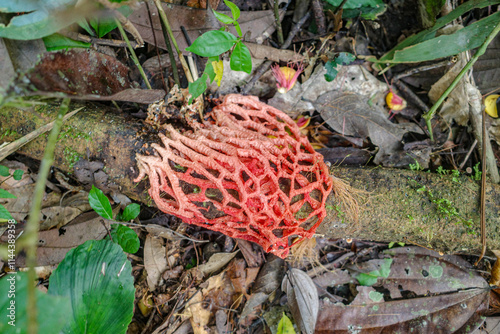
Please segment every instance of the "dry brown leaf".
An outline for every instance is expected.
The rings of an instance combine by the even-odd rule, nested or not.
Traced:
[[[23,186],[10,189],[9,192],[17,198],[0,199],[0,203],[9,211],[14,219],[19,222],[25,219],[28,215],[36,183],[31,183]],[[42,208],[44,208],[59,204],[60,197],[61,195],[55,192],[53,192],[44,195],[42,203]]]
[[[166,250],[162,239],[160,238],[149,235],[147,235],[144,247],[144,264],[147,274],[147,281],[150,291],[154,291],[159,283],[161,276],[165,271],[168,267],[166,256]]]
[[[232,253],[217,253],[212,255],[207,263],[200,265],[192,270],[199,270],[203,275],[207,275],[221,269],[229,263],[239,251],[238,250]]]
[[[314,333],[319,310],[319,300],[316,286],[310,277],[304,272],[295,268],[291,268],[285,276],[282,283],[282,290],[287,294],[288,300],[288,305],[292,313],[295,322],[302,332],[309,334]]]
[[[190,8],[185,6],[181,6],[163,3],[163,7],[168,19],[175,38],[181,51],[187,55],[189,53],[184,51],[188,45],[180,27],[184,26],[187,30],[189,36],[192,42],[203,33],[210,30],[219,29],[221,25],[219,21],[207,10]],[[272,10],[264,11],[242,11],[239,19],[238,19],[243,35],[250,31],[249,41],[260,43],[275,31],[274,15]],[[138,7],[128,18],[132,22],[146,42],[154,45],[154,40],[146,5],[142,1]],[[155,6],[149,6],[153,20],[153,26],[156,36],[157,46],[161,48],[166,49],[161,28],[159,17]],[[228,28],[232,34],[238,35],[232,26]],[[221,13],[231,16],[231,11],[218,11]],[[285,15],[282,9],[279,15]]]
[[[497,259],[491,271],[491,276],[489,284],[493,286],[500,286],[500,250],[492,250],[492,251]]]

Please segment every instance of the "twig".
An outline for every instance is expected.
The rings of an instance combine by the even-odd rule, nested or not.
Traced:
[[[311,3],[314,14],[314,16],[318,30],[319,35],[320,34],[324,34],[326,32],[325,17],[322,4],[319,0],[312,0],[312,3]]]
[[[406,84],[399,80],[394,80],[395,85],[405,97],[413,103],[417,105],[424,113],[429,111],[429,107],[409,88]]]
[[[394,76],[393,79],[395,81],[399,80],[417,73],[422,72],[441,67],[450,65],[452,62],[448,60],[443,61],[439,62],[433,64],[421,66],[414,68],[413,68]]]
[[[488,138],[486,135],[486,117],[485,108],[482,108],[482,156],[482,172],[481,187],[480,210],[480,224],[481,240],[482,248],[481,253],[478,259],[474,265],[477,266],[484,256],[485,255],[487,243],[486,242],[486,224],[485,209],[486,211],[485,202],[486,180],[486,142]]]
[[[132,47],[128,38],[119,20],[115,18],[115,22],[123,38],[127,44],[129,50],[131,54],[132,59],[134,63],[137,67],[148,89],[152,89],[152,88],[146,75],[141,65],[140,64],[138,59],[133,48]]]
[[[463,162],[460,164],[459,169],[460,170],[462,170],[469,158],[471,154],[476,146],[478,142],[478,141],[476,138],[473,143],[467,153],[465,157],[464,158]]]
[[[161,64],[161,60],[157,41],[152,18],[150,9],[148,1],[145,1],[146,6],[150,23],[155,48],[158,61],[158,66],[162,81],[165,93],[168,93],[168,85],[166,84],[165,79],[163,74],[163,70]],[[170,51],[169,56],[172,58],[172,54]],[[170,59],[172,63],[172,60],[175,62],[175,60],[176,59]],[[167,42],[165,39],[165,43],[167,44]]]
[[[168,19],[164,10],[161,4],[160,0],[153,0],[156,6],[161,20],[165,27],[167,31],[171,41],[174,47],[175,48],[184,71],[188,82],[194,82],[190,71],[187,63],[182,53],[179,48],[170,26]]]
[[[335,10],[333,13],[333,15],[335,15],[339,13],[343,8],[343,7],[347,1],[348,0],[343,0]]]
[[[278,0],[274,0],[274,13],[275,23],[277,31],[278,42],[280,46],[284,44],[283,32],[280,18],[279,11],[279,2]]]
[[[432,107],[427,113],[423,115],[425,121],[428,129],[431,141],[434,141],[434,139],[431,121],[435,114],[437,110],[448,96],[454,89],[468,70],[470,69],[480,56],[484,54],[488,46],[498,33],[500,30],[500,23],[497,23],[496,27],[492,31],[474,55],[464,67],[450,85]]]
[[[115,47],[126,47],[128,46],[126,42],[122,40],[106,39],[93,37],[74,32],[68,31],[61,32],[61,34],[72,39],[80,41],[87,43],[91,43],[93,45],[103,45]],[[130,45],[135,49],[140,45],[134,41],[130,41]]]
[[[251,80],[244,86],[242,90],[242,94],[248,94],[255,84],[260,78],[269,68],[273,62],[268,60],[261,64],[261,65],[258,69],[254,74]],[[299,20],[291,30],[286,40],[280,49],[286,49],[290,46],[292,41],[295,36],[299,31],[301,27],[310,16],[310,12],[307,12],[301,20]]]
[[[62,126],[64,117],[69,108],[70,99],[64,99],[61,104],[59,111],[48,139],[43,159],[41,163],[34,192],[28,220],[22,242],[26,247],[26,264],[28,268],[27,300],[28,334],[34,334],[38,333],[37,313],[37,306],[35,292],[36,288],[33,283],[36,279],[36,274],[34,268],[36,266],[37,254],[38,230],[41,212],[41,205],[45,192],[45,188],[48,176],[54,160],[54,152],[60,130]]]

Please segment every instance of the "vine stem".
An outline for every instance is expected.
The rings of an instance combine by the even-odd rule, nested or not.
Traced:
[[[36,298],[35,294],[36,286],[33,284],[36,279],[36,274],[34,268],[36,266],[38,235],[39,224],[41,211],[41,206],[49,173],[54,161],[54,153],[59,134],[63,123],[63,119],[69,108],[70,100],[66,98],[62,102],[51,132],[48,138],[43,159],[41,163],[34,192],[28,219],[23,239],[26,247],[26,264],[28,268],[27,301],[28,334],[38,334],[38,328],[37,317]]]
[[[274,13],[275,21],[277,32],[278,42],[280,47],[283,45],[284,41],[283,32],[280,18],[279,11],[279,2],[278,0],[274,0]]]
[[[148,89],[152,89],[152,88],[146,75],[143,69],[129,40],[119,20],[115,18],[115,22],[121,34],[127,45],[134,63],[137,67]]]
[[[437,110],[448,96],[454,89],[468,70],[469,70],[478,59],[478,58],[484,54],[488,46],[495,37],[500,31],[500,23],[497,23],[496,27],[492,31],[474,55],[464,67],[450,85],[432,107],[429,111],[422,116],[426,123],[431,141],[434,141],[432,126],[431,122]]]
[[[171,41],[174,47],[175,48],[184,71],[188,82],[194,82],[193,78],[189,69],[189,67],[182,53],[179,48],[176,40],[173,34],[172,30],[165,12],[161,4],[160,0],[153,0],[156,6],[161,20],[166,28]]]

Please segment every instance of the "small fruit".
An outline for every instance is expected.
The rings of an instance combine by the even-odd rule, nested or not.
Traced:
[[[496,118],[498,118],[498,111],[500,108],[500,95],[496,94],[492,94],[494,95],[490,95],[485,98],[485,112],[490,116]]]
[[[406,108],[407,104],[406,100],[405,100],[396,94],[391,90],[387,95],[386,97],[386,101],[387,105],[391,111],[400,111]]]

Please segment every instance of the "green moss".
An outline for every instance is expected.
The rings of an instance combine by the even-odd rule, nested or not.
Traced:
[[[68,166],[70,170],[71,171],[72,171],[75,163],[81,159],[84,155],[79,153],[73,149],[69,147],[66,147],[63,152],[65,162]]]

